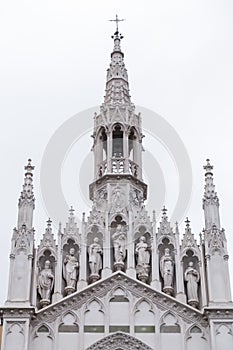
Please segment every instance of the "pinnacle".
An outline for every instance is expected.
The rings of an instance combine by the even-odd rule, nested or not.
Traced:
[[[213,167],[210,163],[210,159],[207,158],[206,160],[207,164],[203,166],[204,170],[206,171],[206,175],[211,174],[212,174]]]

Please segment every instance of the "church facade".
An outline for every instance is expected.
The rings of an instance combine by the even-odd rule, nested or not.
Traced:
[[[114,44],[110,66],[107,72],[106,93],[99,112],[94,118],[93,144],[94,160],[94,180],[89,186],[90,198],[93,203],[89,216],[83,215],[81,228],[75,221],[74,208],[70,208],[65,228],[60,224],[56,240],[49,219],[39,246],[35,247],[33,221],[35,202],[33,190],[33,166],[30,159],[25,167],[25,178],[18,206],[18,223],[13,232],[10,256],[10,271],[7,302],[0,310],[3,322],[2,350],[9,350],[95,350],[169,350],[233,350],[233,308],[231,296],[226,235],[220,224],[219,211],[219,201],[213,181],[213,167],[208,159],[204,169],[204,191],[203,204],[205,227],[197,243],[187,218],[185,232],[180,234],[178,226],[171,227],[166,207],[162,209],[160,222],[156,224],[155,213],[150,217],[146,211],[147,187],[142,176],[142,116],[136,113],[129,92],[128,78],[121,49],[121,36],[117,30],[113,37]]]

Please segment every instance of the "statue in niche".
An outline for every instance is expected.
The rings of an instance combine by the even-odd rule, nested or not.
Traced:
[[[44,264],[44,269],[39,273],[38,280],[38,292],[41,298],[41,300],[40,302],[42,306],[45,306],[49,304],[50,303],[52,288],[53,290],[54,280],[54,275],[51,268],[51,264],[49,260],[46,260]]]
[[[88,251],[89,255],[89,264],[91,275],[98,275],[99,277],[99,273],[102,268],[102,258],[101,256],[103,251],[101,245],[100,246],[98,237],[95,237],[92,244],[90,246]]]
[[[70,248],[69,253],[65,258],[63,262],[63,276],[65,280],[66,284],[66,289],[68,294],[73,292],[76,288],[77,279],[79,264],[77,259],[75,256],[75,250],[74,248]]]
[[[188,304],[189,304],[194,307],[198,307],[197,306],[199,302],[198,295],[198,283],[200,279],[199,272],[192,266],[194,265],[192,261],[190,261],[186,270],[185,271],[184,278],[187,284],[187,290]]]
[[[150,265],[149,267],[150,258],[150,254],[148,249],[148,245],[146,242],[146,238],[143,236],[141,236],[138,243],[136,244],[135,253],[137,257],[137,264],[136,269],[138,276],[139,280],[140,280],[145,283],[147,282],[149,275]]]
[[[113,243],[114,249],[114,257],[115,263],[125,264],[124,263],[124,262],[126,255],[126,235],[121,224],[118,224],[115,232],[112,236]]]
[[[165,248],[164,253],[160,260],[160,269],[161,275],[163,279],[164,284],[163,289],[164,292],[170,295],[173,293],[173,288],[172,286],[173,282],[174,266],[174,262],[170,254],[170,250],[169,248]]]
[[[138,243],[136,245],[135,252],[137,256],[137,265],[142,265],[140,266],[147,265],[148,265],[150,260],[150,254],[148,248],[148,246],[146,242],[146,238],[143,236],[141,236]]]

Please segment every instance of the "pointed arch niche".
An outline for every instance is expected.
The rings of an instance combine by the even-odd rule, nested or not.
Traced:
[[[24,347],[24,343],[25,339],[24,334],[24,325],[21,323],[10,322],[8,323],[7,321],[8,329],[5,337],[5,347],[8,349],[12,349],[16,350],[21,349]]]
[[[121,124],[118,123],[114,125],[112,133],[112,157],[117,158],[121,158],[124,156],[123,143],[123,134],[124,136],[123,128]]]
[[[216,328],[216,349],[232,350],[233,348],[233,324],[231,323],[221,323],[223,324],[219,324]]]
[[[84,340],[85,348],[91,344],[104,336],[105,332],[105,309],[103,304],[98,298],[94,298],[87,304],[86,305],[84,311]]]
[[[62,317],[61,322],[58,328],[58,340],[59,350],[66,350],[67,348],[67,344],[69,344],[69,350],[75,350],[78,348],[79,342],[79,327],[76,314],[70,311],[68,312]]]
[[[208,344],[205,336],[203,331],[199,326],[195,325],[188,330],[188,335],[186,341],[186,349],[189,350],[197,350],[195,349],[202,350],[207,350],[208,348]]]
[[[134,310],[134,332],[137,337],[148,344],[153,347],[155,343],[155,325],[156,321],[155,316],[155,312],[154,307],[150,301],[145,298],[141,298],[136,304]]]
[[[120,287],[116,287],[116,288],[112,290],[109,296],[109,332],[111,333],[119,331],[124,331],[122,332],[129,333],[130,331],[130,306],[129,297],[127,291]]]
[[[122,226],[122,230],[125,234],[126,236],[127,232],[127,225],[125,217],[122,215],[114,215],[111,217],[110,232],[111,239],[110,257],[110,263],[114,271],[114,261],[115,263],[114,254],[114,245],[112,237],[115,232],[118,225]],[[127,248],[125,252],[126,255],[124,261],[124,271],[127,265]]]
[[[108,152],[107,145],[107,136],[106,131],[104,127],[102,127],[99,131],[98,133],[95,150],[95,158],[97,169],[98,177],[102,177],[105,174],[107,165],[106,162]]]
[[[47,325],[43,324],[38,327],[34,335],[32,342],[32,350],[39,350],[44,349],[49,350],[53,350],[53,335],[50,328]]]
[[[177,318],[172,312],[168,311],[163,316],[161,320],[160,327],[160,331],[161,349],[170,349],[172,343],[172,348],[176,350],[181,349],[182,347],[182,343],[181,328],[179,322]]]
[[[172,291],[167,294],[174,295],[176,295],[176,288],[177,290],[176,281],[176,269],[175,260],[176,262],[175,255],[175,247],[170,237],[164,236],[166,237],[162,237],[160,241],[158,242],[159,264],[159,270],[160,280],[162,287],[163,292],[164,290],[164,282],[162,277],[160,265],[161,259],[165,253],[165,249],[169,249],[170,256],[172,257],[173,263],[173,276],[171,288]]]
[[[53,249],[47,248],[45,248],[40,251],[38,255],[37,261],[38,275],[43,270],[45,266],[45,262],[48,261],[50,262],[50,266],[52,273],[54,277],[53,283],[53,287],[51,293],[50,302],[52,299],[52,298],[54,291],[55,270],[56,264],[56,253]],[[39,294],[38,289],[37,290],[37,305],[38,309],[42,308],[42,306],[40,303],[41,297]]]
[[[152,251],[151,245],[152,239],[150,231],[147,225],[140,225],[139,228],[138,226],[134,235],[134,254],[135,260],[134,262],[136,267],[137,277],[140,280],[146,283],[150,284],[151,280],[151,266],[152,262],[151,249]],[[147,249],[149,253],[149,263],[144,265],[143,268],[139,265],[138,267],[138,256],[136,253],[136,249],[137,245],[139,242],[141,237],[145,237],[145,242],[147,245]],[[147,279],[140,278],[140,274],[144,275],[144,277],[146,273],[148,277]]]
[[[197,289],[198,299],[199,301],[197,305],[195,305],[189,304],[194,307],[201,308],[202,302],[201,284],[201,280],[200,261],[200,257],[198,253],[194,250],[196,249],[188,248],[185,252],[182,257],[182,262],[184,281],[184,290],[187,297],[187,302],[188,300],[187,283],[185,280],[185,272],[188,267],[188,265],[191,261],[193,264],[193,268],[198,271],[199,276],[199,280],[197,284],[198,285]]]
[[[91,273],[89,263],[89,248],[91,244],[93,244],[95,238],[98,238],[99,241],[98,242],[100,245],[102,249],[103,247],[103,227],[99,226],[101,225],[93,224],[88,230],[86,241],[87,241],[86,254],[86,260],[87,264],[86,268],[87,274],[86,272],[87,278],[88,281],[89,279],[89,283],[92,283],[89,278]],[[103,252],[101,255],[102,265],[103,267]],[[101,275],[101,271],[99,271],[100,277]]]

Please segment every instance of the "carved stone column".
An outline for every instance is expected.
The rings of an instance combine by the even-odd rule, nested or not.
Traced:
[[[112,244],[110,236],[110,229],[108,219],[108,213],[106,210],[105,217],[105,227],[103,241],[103,263],[102,278],[108,277],[112,273],[111,262],[111,256],[110,258],[111,250],[111,244]]]
[[[133,222],[132,213],[133,212],[129,211],[129,220],[128,224],[127,241],[127,267],[126,274],[134,278],[136,278],[135,259],[135,245],[133,233]]]
[[[86,287],[87,285],[87,273],[86,269],[87,265],[87,245],[86,234],[86,230],[85,213],[83,213],[82,227],[80,237],[80,249],[79,268],[79,278],[77,284],[77,290],[80,290]]]

